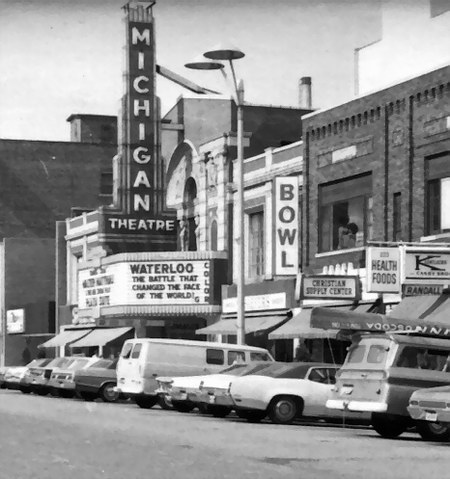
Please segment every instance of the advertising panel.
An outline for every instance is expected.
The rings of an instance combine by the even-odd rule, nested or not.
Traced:
[[[442,280],[446,281],[450,281],[450,252],[441,251],[437,250],[433,251],[423,249],[421,250],[405,250],[404,273],[405,280],[414,280],[417,284],[417,280],[430,281]]]
[[[100,267],[80,270],[78,274],[78,305],[80,309],[106,306],[127,305],[200,305],[210,304],[210,276],[211,260],[171,260],[169,261],[133,261],[121,262]]]
[[[286,293],[269,293],[271,294],[257,295],[246,295],[244,299],[245,305],[245,311],[257,311],[283,309],[287,307]],[[237,297],[223,298],[222,309],[223,313],[237,312]]]
[[[323,275],[316,276],[303,276],[301,291],[301,299],[332,299],[339,300],[343,299],[352,300],[359,300],[361,295],[360,281],[358,276],[345,276]]]
[[[6,317],[6,332],[9,334],[25,333],[25,309],[15,309],[13,310],[7,310]]]
[[[274,236],[274,254],[275,258],[274,275],[295,275],[298,273],[299,257],[299,199],[298,195],[299,183],[298,176],[290,176],[288,177],[276,177],[274,180],[274,223],[275,227]]]
[[[401,288],[400,266],[401,262],[399,248],[387,247],[368,247],[366,256],[367,288],[367,292],[386,293],[399,293]]]

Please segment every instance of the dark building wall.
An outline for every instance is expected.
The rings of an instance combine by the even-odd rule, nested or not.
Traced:
[[[48,333],[54,332],[55,306],[55,238],[6,238],[4,241],[5,253],[5,310],[25,308],[25,334]],[[6,365],[20,365],[22,361],[22,352],[25,346],[25,337],[20,334],[6,334],[5,351]],[[42,342],[46,339],[32,338],[29,348],[32,355],[37,344]]]
[[[75,114],[70,116],[67,120],[70,124],[70,141],[74,142],[91,143],[96,143],[116,145],[117,143],[117,116],[91,115]]]
[[[63,142],[28,141],[22,140],[0,140],[0,168],[2,173],[0,177],[0,237],[55,237],[55,221],[64,219],[70,216],[72,207],[95,208],[100,205],[111,203],[111,195],[99,195],[103,172],[111,172],[112,158],[116,152],[116,147],[100,145]]]
[[[309,117],[303,118],[303,126],[305,133],[305,160],[304,179],[305,197],[303,215],[304,264],[312,270],[318,270],[325,264],[349,261],[353,258],[357,262],[365,262],[362,253],[348,254],[343,251],[336,257],[314,258],[318,251],[319,233],[319,185],[371,172],[372,176],[373,216],[373,241],[393,241],[393,193],[401,193],[402,241],[417,241],[426,234],[425,173],[427,159],[450,151],[450,130],[444,126],[450,111],[450,67],[446,67]],[[333,163],[332,156],[334,151],[356,145],[356,157]]]

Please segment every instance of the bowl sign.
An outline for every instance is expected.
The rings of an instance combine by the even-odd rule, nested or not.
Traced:
[[[399,248],[379,247],[368,247],[366,254],[367,288],[367,292],[388,293],[399,293],[401,289],[400,266],[400,252]]]

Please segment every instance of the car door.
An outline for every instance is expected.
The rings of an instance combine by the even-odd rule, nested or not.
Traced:
[[[117,370],[118,376],[118,385],[125,393],[138,394],[143,392],[143,384],[141,375],[142,373],[142,365],[140,365],[140,357],[143,345],[141,342],[135,342],[133,343],[126,343],[122,351],[120,361],[120,366]]]
[[[309,397],[305,402],[304,414],[309,416],[322,417],[331,415],[330,410],[326,408],[326,402],[331,396],[335,381],[335,369],[326,367],[312,367],[308,372],[305,378],[308,382],[308,387]]]

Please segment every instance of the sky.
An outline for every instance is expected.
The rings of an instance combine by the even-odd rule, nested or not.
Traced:
[[[303,76],[312,76],[313,108],[325,108],[350,100],[354,95],[354,49],[380,38],[381,30],[380,6],[377,0],[158,0],[153,8],[156,26],[156,47],[157,63],[203,86],[226,93],[226,87],[219,72],[191,71],[183,65],[219,43],[232,44],[245,52],[245,57],[235,62],[237,76],[245,82],[245,101],[267,105],[298,106],[298,81]],[[72,113],[117,115],[123,89],[122,81],[124,32],[121,8],[127,0],[0,0],[0,139],[16,139],[70,141],[70,128],[66,120]],[[160,77],[157,83],[157,93],[161,97],[163,114],[170,109],[181,94],[190,93]]]

